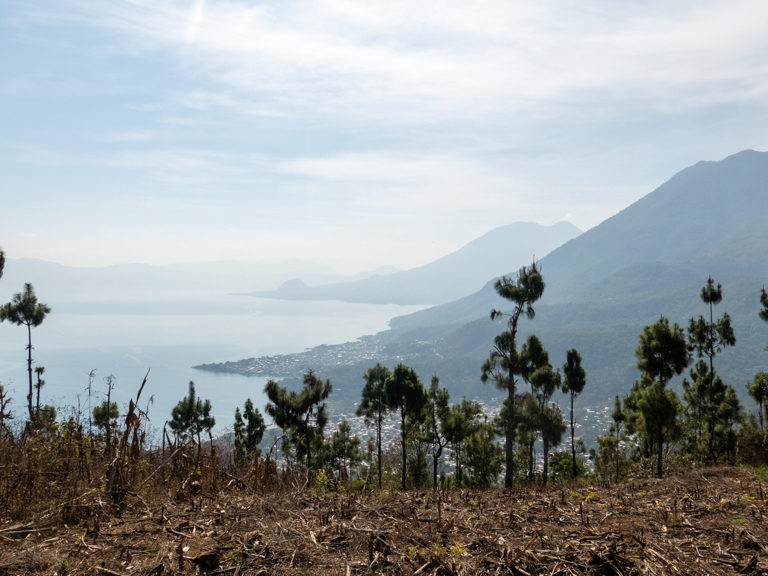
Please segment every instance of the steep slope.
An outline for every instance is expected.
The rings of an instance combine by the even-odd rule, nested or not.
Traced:
[[[562,222],[549,226],[520,222],[497,228],[471,242],[459,250],[430,263],[416,268],[387,275],[377,275],[363,280],[311,287],[297,279],[285,283],[278,290],[255,292],[256,296],[289,299],[336,299],[350,302],[408,304],[434,304],[451,301],[478,290],[488,278],[501,274],[511,265],[518,266],[530,261],[533,256],[542,256],[578,235],[580,231],[570,223]]]
[[[768,264],[768,153],[746,150],[718,162],[701,162],[680,172],[653,192],[543,260],[552,290],[548,295],[551,300],[590,299],[590,288],[612,275],[634,266],[657,263],[685,266],[715,275],[739,275],[761,273]]]
[[[614,216],[550,253],[540,261],[547,286],[543,304],[633,299],[678,290],[683,282],[704,279],[709,275],[716,277],[759,276],[768,270],[768,153],[746,150],[718,162],[701,162],[680,172],[657,189]],[[392,327],[402,329],[463,323],[487,315],[489,309],[500,304],[490,281],[478,292],[462,299],[393,320]]]

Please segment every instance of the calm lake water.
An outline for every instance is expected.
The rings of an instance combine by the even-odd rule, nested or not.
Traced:
[[[124,412],[149,368],[148,381],[139,403],[142,408],[149,406],[150,429],[161,430],[175,404],[187,393],[189,380],[194,381],[198,397],[211,399],[217,434],[232,429],[235,408],[250,398],[263,410],[265,378],[210,373],[193,369],[192,365],[258,356],[298,352],[317,345],[342,343],[386,329],[391,318],[420,308],[411,307],[352,304],[329,301],[282,301],[230,295],[198,293],[152,300],[57,302],[46,299],[53,311],[40,326],[32,330],[34,364],[45,366],[42,401],[57,407],[60,415],[67,415],[79,405],[84,414],[88,409],[88,373],[95,369],[93,406],[106,398],[105,376],[114,375],[116,386],[112,394]],[[24,418],[27,392],[26,349],[26,327],[0,323],[0,382],[12,396],[12,407],[19,420]]]

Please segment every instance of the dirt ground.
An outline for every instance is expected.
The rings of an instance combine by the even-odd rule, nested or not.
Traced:
[[[0,510],[0,576],[26,574],[115,575],[229,574],[236,575],[371,575],[375,574],[472,575],[632,575],[637,574],[668,575],[768,574],[768,520],[766,516],[766,487],[759,476],[741,469],[721,468],[693,472],[660,480],[636,480],[609,487],[581,485],[569,488],[426,492],[329,492],[308,488],[265,494],[229,488],[217,494],[191,494],[181,500],[167,496],[129,495],[123,510],[116,510],[94,489],[73,500],[56,504],[26,523],[4,519]]]

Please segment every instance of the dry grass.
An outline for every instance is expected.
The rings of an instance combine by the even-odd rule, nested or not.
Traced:
[[[738,468],[719,468],[658,480],[633,481],[610,487],[582,486],[570,488],[427,492],[327,492],[300,475],[279,485],[266,485],[264,469],[238,478],[223,469],[217,483],[166,482],[127,492],[121,506],[114,505],[102,490],[91,488],[74,497],[48,502],[34,517],[20,522],[5,514],[0,525],[0,574],[154,575],[169,574],[271,574],[320,575],[425,574],[438,575],[511,574],[623,574],[768,574],[768,531],[765,523],[766,497],[760,477]]]
[[[567,487],[411,492],[330,489],[308,472],[279,472],[273,461],[261,460],[249,467],[222,466],[219,455],[178,444],[166,436],[160,449],[145,449],[141,415],[132,403],[117,444],[107,449],[101,439],[85,434],[75,421],[15,436],[0,432],[0,576],[23,574],[154,576],[175,574],[290,575],[551,575],[679,575],[768,574],[766,493],[761,476],[742,468],[722,468],[693,471],[659,480],[635,480],[608,487],[580,484]]]

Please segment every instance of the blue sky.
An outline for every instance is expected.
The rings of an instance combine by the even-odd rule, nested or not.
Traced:
[[[320,0],[308,1],[1,0],[0,5],[0,243],[10,257],[38,257],[76,266],[130,262],[167,263],[230,259],[310,258],[350,272],[389,264],[406,269],[444,255],[494,227],[522,220],[548,224],[565,219],[586,230],[640,198],[684,167],[701,160],[717,160],[746,148],[768,150],[768,4],[762,0],[702,1],[471,2],[446,0],[441,2]]]

